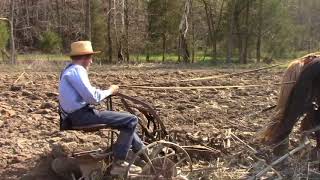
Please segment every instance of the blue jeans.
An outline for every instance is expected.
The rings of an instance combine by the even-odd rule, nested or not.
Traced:
[[[136,132],[136,127],[138,123],[138,118],[132,114],[124,112],[104,111],[100,112],[90,107],[85,107],[72,113],[68,115],[68,119],[72,122],[72,126],[82,126],[96,124],[105,124],[112,129],[116,129],[120,131],[118,138],[113,148],[114,158],[116,160],[125,160],[130,147],[132,147],[132,150],[135,152],[139,151],[143,146],[143,144]]]

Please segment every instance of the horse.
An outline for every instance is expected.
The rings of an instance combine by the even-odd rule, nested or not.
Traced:
[[[271,119],[271,124],[265,129],[263,133],[258,136],[262,142],[268,145],[278,145],[286,141],[296,123],[302,118],[301,131],[306,131],[320,125],[320,112],[317,107],[320,102],[320,57],[317,52],[305,56],[292,62],[285,71],[282,78],[282,83],[277,103],[275,115]],[[320,150],[320,133],[318,130],[315,134],[317,145]]]

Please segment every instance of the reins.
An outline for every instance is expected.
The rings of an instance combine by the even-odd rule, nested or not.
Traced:
[[[240,72],[221,75],[211,76],[196,78],[180,80],[163,82],[164,83],[152,83],[137,85],[120,85],[120,87],[127,88],[132,89],[130,88],[139,89],[160,90],[182,90],[211,89],[227,89],[242,88],[259,87],[263,87],[267,85],[269,86],[276,85],[280,85],[293,84],[296,82],[271,83],[273,84],[259,84],[239,85],[231,85],[223,86],[219,85],[215,86],[159,86],[163,84],[173,83],[192,82],[196,81],[200,81],[216,79],[228,77],[245,74],[256,72],[260,71],[274,68],[279,66],[284,65],[284,63],[282,64],[278,64],[266,67],[258,68],[259,69],[248,70]]]

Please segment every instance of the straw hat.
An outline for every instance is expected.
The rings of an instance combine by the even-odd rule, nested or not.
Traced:
[[[73,42],[71,45],[71,51],[69,55],[69,56],[73,56],[88,55],[100,53],[100,51],[93,51],[92,44],[90,41],[76,41],[78,42]]]

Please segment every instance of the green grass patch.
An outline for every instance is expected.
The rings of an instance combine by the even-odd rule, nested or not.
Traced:
[[[30,61],[34,60],[41,61],[66,61],[70,60],[70,57],[66,55],[62,54],[20,54],[17,56],[17,60],[20,61],[26,61],[24,60]]]
[[[194,64],[201,66],[214,66],[218,68],[250,68],[262,66],[266,66],[266,63],[255,63],[254,60],[249,61],[248,64],[238,64],[238,57],[233,57],[230,64],[226,63],[226,59],[225,56],[220,56],[214,61],[209,54],[205,55],[203,51],[198,51],[194,57]],[[64,54],[42,54],[39,53],[35,54],[20,54],[16,57],[18,61],[69,61],[70,57]],[[162,54],[149,54],[149,61],[147,62],[147,55],[143,54],[130,54],[130,62],[139,63],[163,63],[163,59]],[[287,58],[279,59],[274,60],[273,64],[279,63],[281,64],[280,68],[286,68],[290,62],[296,58],[301,57],[307,54],[307,52],[296,52],[295,54]],[[178,56],[174,53],[168,53],[165,55],[165,59],[164,63],[178,63]],[[99,64],[104,61],[105,61],[107,57],[96,56],[94,57],[95,61]],[[181,56],[179,61],[183,62],[183,58]],[[115,57],[113,59],[116,63],[117,58]]]
[[[203,62],[205,63],[213,60],[211,58],[209,55],[204,56],[203,52],[198,52],[194,57],[194,61],[195,63],[199,62]],[[147,55],[143,54],[138,54],[134,55],[130,55],[131,62],[132,61],[134,61],[138,63],[147,63],[147,59]],[[159,63],[163,62],[163,55],[161,54],[150,54],[149,56],[149,60],[148,62],[155,63]],[[174,53],[169,53],[165,55],[165,62],[177,63],[179,59],[178,55]],[[181,56],[180,55],[180,59],[181,63],[183,61],[183,57]],[[190,57],[190,62],[192,58],[193,57]]]

